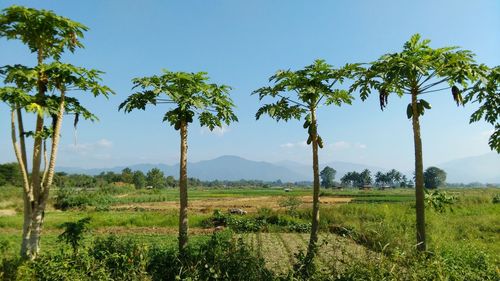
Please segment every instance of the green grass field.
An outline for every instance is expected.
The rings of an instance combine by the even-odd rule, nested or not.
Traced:
[[[407,189],[389,190],[324,190],[321,195],[321,240],[320,255],[318,263],[323,270],[347,255],[351,259],[365,259],[367,255],[404,256],[414,252],[415,234],[414,226],[415,220],[413,201],[413,190]],[[103,237],[114,234],[130,238],[139,243],[151,246],[175,247],[177,242],[176,234],[178,221],[176,201],[178,197],[177,189],[157,190],[138,190],[123,188],[102,195],[110,198],[106,209],[98,209],[98,203],[65,211],[55,210],[52,206],[46,213],[41,250],[47,253],[60,251],[62,245],[56,238],[63,231],[61,223],[75,221],[90,216],[92,233],[85,240],[87,244],[97,237]],[[489,263],[498,269],[500,265],[498,257],[500,250],[500,204],[493,203],[493,198],[500,190],[496,189],[449,189],[445,191],[456,196],[458,200],[443,213],[428,209],[426,214],[429,250],[436,253],[476,251],[484,254]],[[225,213],[228,206],[250,210],[248,214],[242,217],[248,219],[257,218],[264,213],[277,215],[302,223],[310,222],[310,189],[297,189],[286,193],[280,189],[190,189],[189,194],[192,208],[189,217],[192,244],[207,240],[213,228],[205,228],[204,222],[211,218],[213,210],[218,209]],[[248,232],[236,234],[264,258],[267,266],[274,271],[283,272],[292,266],[295,254],[306,247],[308,237],[307,233],[293,233],[278,227],[271,227],[262,232]],[[3,246],[3,255],[16,256],[19,249],[22,220],[20,191],[13,188],[1,187],[0,208],[3,212],[0,218],[0,242]],[[304,201],[292,215],[287,208],[279,205],[289,196]],[[90,190],[86,195],[99,192]],[[53,201],[58,191],[52,193]]]

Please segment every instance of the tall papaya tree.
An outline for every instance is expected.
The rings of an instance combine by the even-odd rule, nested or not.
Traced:
[[[278,121],[282,120],[286,122],[291,119],[304,120],[303,128],[308,132],[307,144],[312,145],[313,175],[313,206],[311,234],[306,257],[308,262],[312,262],[317,250],[320,213],[319,199],[320,181],[318,159],[318,149],[323,147],[323,140],[318,133],[317,114],[318,107],[322,105],[334,105],[351,104],[353,98],[349,91],[335,88],[336,84],[341,84],[346,79],[352,78],[354,73],[359,67],[353,64],[348,64],[343,68],[335,69],[323,60],[316,60],[314,63],[300,70],[294,71],[282,69],[268,79],[273,85],[257,89],[252,93],[258,95],[260,100],[269,97],[277,101],[273,103],[266,104],[259,108],[256,114],[256,120],[260,119],[262,115],[267,115]]]
[[[467,50],[461,50],[456,47],[430,48],[430,40],[421,40],[420,34],[415,34],[405,43],[401,52],[383,55],[376,61],[370,63],[368,67],[360,71],[356,80],[351,87],[351,91],[359,90],[362,100],[366,99],[373,90],[378,91],[381,111],[387,106],[388,96],[393,93],[399,96],[409,96],[410,100],[406,110],[407,116],[412,121],[415,157],[415,182],[416,204],[416,226],[417,250],[426,251],[423,162],[422,147],[420,128],[420,118],[426,110],[432,109],[430,103],[423,99],[422,96],[443,91],[452,97],[458,106],[463,104],[462,93],[481,77],[485,75],[486,66],[476,64],[473,53]]]
[[[17,6],[12,6],[3,10],[0,16],[0,36],[9,40],[19,40],[27,46],[31,52],[37,55],[36,66],[32,68],[20,65],[2,67],[1,72],[6,86],[0,90],[1,99],[9,104],[11,108],[11,130],[15,153],[25,180],[23,184],[24,218],[21,251],[21,257],[32,259],[36,258],[40,250],[40,238],[46,205],[54,174],[61,126],[64,113],[74,114],[76,121],[80,115],[87,118],[95,118],[92,114],[80,104],[76,98],[67,96],[67,92],[71,90],[92,91],[94,95],[107,94],[112,91],[107,87],[100,85],[99,71],[89,70],[58,62],[62,54],[67,50],[73,52],[76,48],[84,47],[78,39],[83,37],[83,33],[88,28],[81,24],[57,15],[51,11],[39,10]],[[35,113],[36,124],[34,131],[26,131],[23,119],[23,110],[27,113]],[[27,161],[26,137],[34,137],[33,145],[31,170]],[[46,147],[46,140],[51,140],[50,153]],[[51,119],[51,125],[44,126],[45,119]],[[42,171],[42,157],[45,161],[45,167]],[[45,64],[49,58],[51,63]]]
[[[201,127],[208,127],[211,131],[215,128],[238,120],[233,111],[234,104],[229,96],[230,86],[208,83],[209,78],[205,72],[192,73],[163,70],[162,74],[149,77],[136,78],[132,80],[134,89],[140,90],[131,95],[119,106],[119,110],[123,109],[127,114],[135,109],[145,110],[148,104],[156,105],[165,104],[171,106],[165,114],[163,120],[173,126],[180,134],[180,172],[179,183],[180,199],[179,232],[178,240],[180,253],[184,254],[188,241],[188,201],[187,178],[187,148],[188,126],[197,115]]]

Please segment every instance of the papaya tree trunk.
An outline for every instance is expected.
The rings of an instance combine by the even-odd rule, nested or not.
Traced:
[[[30,203],[33,201],[29,198],[28,194],[24,193],[23,196],[23,206],[24,204],[23,211],[23,223],[22,238],[20,254],[21,258],[25,259],[29,258],[30,254],[29,246],[29,242],[31,234],[31,219],[32,215],[31,208],[32,204]]]
[[[422,145],[420,133],[419,114],[417,106],[417,90],[412,90],[412,123],[414,139],[415,157],[415,184],[416,206],[416,227],[417,249],[422,252],[426,250],[425,217],[424,192],[423,162],[422,149]]]
[[[59,106],[55,124],[53,131],[49,163],[46,168],[44,174],[40,187],[40,191],[36,201],[35,207],[32,211],[31,218],[31,227],[29,242],[29,247],[30,259],[36,258],[40,251],[40,240],[43,226],[45,210],[54,176],[55,172],[55,166],[56,162],[61,129],[65,106],[65,92],[61,90],[61,102]]]
[[[65,108],[65,91],[61,91],[61,103],[60,103],[53,132],[51,145],[50,158],[47,170],[46,178],[44,178],[43,187],[44,185],[43,197],[46,201],[48,199],[49,191],[52,184],[55,172],[55,168],[58,150],[60,139],[60,134]]]
[[[16,115],[14,110],[11,111],[11,136],[15,154],[18,162],[23,180],[23,211],[24,211],[22,236],[21,249],[20,254],[23,259],[29,257],[29,238],[31,234],[31,226],[32,204],[33,198],[30,186],[27,168],[26,153],[23,137],[24,138],[22,121],[22,117],[20,117],[21,112],[18,108],[16,111],[18,116],[17,116],[19,131],[20,140],[21,144],[19,145],[16,135],[16,121],[15,115]]]
[[[27,162],[27,158],[25,142],[25,133],[24,128],[22,115],[22,111],[20,107],[18,107],[16,111],[17,111],[18,126],[19,130],[19,135],[20,147],[21,151],[22,161],[26,170],[28,170]]]
[[[40,238],[42,229],[42,225],[44,217],[45,204],[39,204],[37,203],[32,211],[31,220],[31,229],[29,241],[29,259],[32,260],[36,259],[40,252]]]
[[[32,169],[30,185],[31,195],[32,196],[30,204],[31,211],[30,220],[31,220],[30,227],[30,232],[27,251],[29,260],[34,260],[37,256],[39,252],[39,240],[41,228],[41,222],[43,221],[44,209],[42,211],[41,207],[45,207],[42,201],[42,181],[40,173],[41,169],[42,151],[43,138],[41,134],[43,130],[44,120],[42,113],[37,113],[36,118],[36,124],[33,148]],[[38,102],[44,101],[45,97],[47,83],[47,79],[42,70],[39,70],[37,80],[37,84],[38,92],[36,96]],[[38,50],[38,67],[43,63],[43,52],[40,47]]]
[[[319,203],[320,181],[319,177],[318,154],[318,143],[317,124],[315,108],[310,109],[311,115],[311,140],[313,156],[313,199],[312,220],[312,224],[309,244],[308,245],[307,256],[310,262],[312,261],[316,253],[317,249],[317,245],[319,229],[319,221],[320,217],[319,210]]]
[[[188,202],[187,179],[187,121],[181,121],[180,130],[180,136],[181,140],[180,149],[181,150],[180,157],[180,175],[179,180],[180,202],[179,225],[179,252],[183,255],[188,242]]]

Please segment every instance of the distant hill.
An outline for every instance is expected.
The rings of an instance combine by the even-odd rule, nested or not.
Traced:
[[[222,156],[214,159],[196,162],[188,163],[188,175],[203,180],[254,180],[273,181],[280,180],[284,182],[309,181],[312,180],[312,167],[307,165],[290,161],[284,161],[276,163],[249,160],[236,156]],[[128,167],[133,170],[139,170],[145,173],[153,168],[157,168],[163,171],[167,176],[171,175],[177,178],[179,171],[179,164],[174,165],[156,164],[136,164],[138,165],[120,166],[111,168],[93,169],[86,169],[66,167],[59,167],[58,171],[70,173],[74,173],[96,175],[102,172],[110,172],[120,173],[124,168]],[[346,172],[353,171],[361,171],[367,168],[374,172],[385,169],[358,164],[343,162],[333,162],[320,165],[321,169],[327,165],[333,167],[338,171],[336,178],[338,179],[343,176]]]
[[[447,175],[447,182],[454,183],[468,183],[472,182],[493,183],[500,183],[500,155],[495,153],[489,153],[483,155],[464,158],[454,160],[437,165],[436,166],[446,171]]]
[[[271,163],[259,161],[252,161],[236,156],[222,156],[217,158],[198,162],[188,163],[188,173],[189,177],[194,177],[203,180],[241,180],[239,179],[253,180],[274,181],[279,180],[292,182],[306,180],[303,176],[288,169]],[[76,173],[94,175],[104,172],[111,171],[119,174],[126,166],[133,170],[138,170],[146,172],[153,168],[157,168],[163,171],[166,176],[172,175],[177,178],[179,171],[179,164],[174,165],[156,164],[137,164],[139,165],[122,166],[110,168],[96,169],[87,169],[64,167],[57,168],[59,172]]]

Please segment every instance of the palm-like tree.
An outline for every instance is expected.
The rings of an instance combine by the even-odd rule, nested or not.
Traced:
[[[64,113],[72,113],[77,117],[81,114],[87,118],[95,118],[90,112],[80,105],[77,99],[66,96],[69,90],[93,91],[94,95],[107,94],[112,92],[109,88],[100,85],[99,71],[89,70],[58,62],[63,52],[67,50],[73,52],[76,48],[84,47],[78,39],[83,37],[83,33],[88,28],[81,24],[55,14],[51,11],[39,10],[17,6],[12,6],[3,10],[0,16],[0,36],[10,40],[21,40],[37,57],[37,65],[33,68],[18,65],[1,67],[0,75],[4,77],[4,81],[7,86],[0,89],[0,99],[9,104],[12,110],[11,114],[12,138],[14,148],[23,176],[24,219],[21,252],[21,257],[33,259],[38,255],[40,248],[40,238],[46,205],[55,170],[60,131]],[[34,131],[26,131],[22,115],[23,110],[36,113],[36,125]],[[27,152],[25,141],[26,136],[32,136],[34,139],[31,175],[28,174]],[[50,156],[47,154],[46,143],[47,138],[51,140]],[[52,127],[44,126],[44,122],[50,116],[52,120]],[[50,58],[56,61],[50,64],[45,64],[45,60]],[[45,160],[45,170],[41,170],[42,156]],[[61,95],[47,94],[52,91]]]
[[[405,95],[411,97],[407,109],[407,117],[412,120],[415,156],[415,172],[416,208],[417,250],[426,251],[425,232],[424,187],[422,146],[420,130],[420,118],[431,105],[425,100],[421,98],[423,94],[448,90],[458,106],[462,104],[462,92],[481,77],[485,75],[486,67],[476,64],[473,53],[466,50],[460,50],[456,47],[447,47],[434,49],[429,46],[430,40],[421,40],[420,34],[415,34],[404,45],[402,52],[383,55],[376,61],[370,63],[369,67],[359,72],[357,81],[351,86],[351,92],[359,89],[362,100],[366,99],[372,90],[377,90],[379,94],[380,106],[382,110],[386,107],[389,94],[394,93],[401,97]]]
[[[187,150],[188,124],[193,122],[196,114],[201,126],[207,127],[211,130],[224,124],[229,124],[238,119],[233,112],[234,105],[228,94],[230,87],[225,85],[209,84],[207,73],[202,72],[194,73],[164,71],[161,75],[133,79],[134,89],[139,89],[139,91],[131,95],[119,106],[119,110],[123,109],[128,113],[135,109],[145,110],[147,105],[166,104],[172,106],[165,114],[163,119],[180,132],[180,176],[179,180],[180,198],[179,233],[179,250],[182,255],[188,243],[188,213],[187,172]]]
[[[277,100],[276,102],[264,105],[256,112],[256,119],[259,119],[262,115],[266,114],[277,121],[283,120],[287,121],[291,119],[304,119],[304,123],[303,127],[308,130],[308,135],[307,144],[312,145],[313,159],[313,210],[311,234],[307,254],[307,261],[312,262],[316,253],[319,228],[319,196],[320,184],[318,160],[318,149],[323,147],[323,139],[318,135],[317,116],[317,108],[321,105],[332,105],[351,104],[353,98],[347,90],[335,89],[334,87],[337,83],[341,83],[347,78],[352,78],[352,73],[359,68],[355,65],[347,65],[343,68],[338,69],[334,69],[323,60],[317,60],[311,65],[307,66],[303,69],[296,71],[287,70],[278,72],[268,79],[274,85],[267,87],[262,87],[252,93],[258,94],[260,100],[269,97]]]

